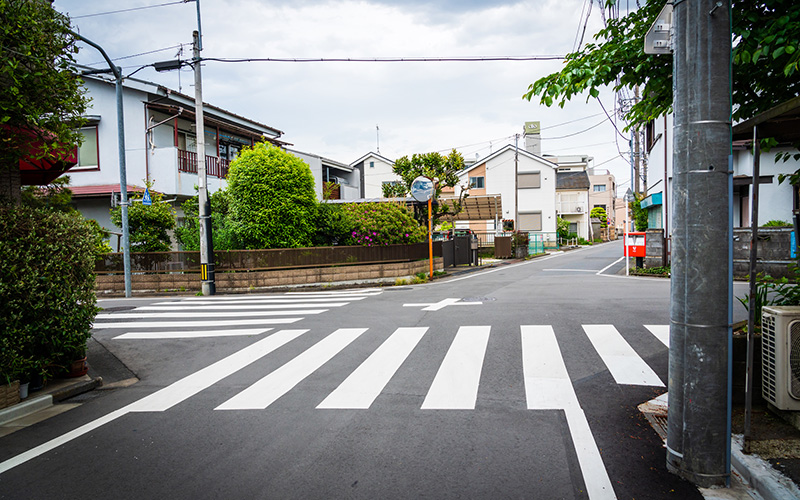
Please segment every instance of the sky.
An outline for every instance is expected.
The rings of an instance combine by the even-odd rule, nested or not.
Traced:
[[[526,121],[541,121],[543,154],[592,156],[597,169],[607,169],[616,176],[620,195],[630,184],[629,145],[623,122],[614,116],[619,97],[609,88],[600,93],[600,100],[617,125],[619,134],[597,100],[578,95],[563,107],[549,107],[521,98],[532,82],[561,68],[563,60],[434,62],[205,62],[202,72],[204,101],[283,131],[282,139],[292,144],[291,148],[349,164],[371,151],[393,160],[409,154],[458,149],[466,159],[481,158],[514,141]],[[200,0],[203,58],[424,58],[519,56],[562,56],[574,50],[582,34],[585,45],[603,25],[603,15],[596,0],[589,14],[590,0],[543,0],[520,2],[497,0],[376,0],[344,1]],[[55,0],[53,8],[70,16],[75,30],[102,47],[127,75],[153,62],[191,57],[192,31],[197,29],[197,3],[171,0]],[[134,75],[194,96],[193,74],[190,68],[161,74],[148,66]],[[83,45],[76,58],[80,64],[106,67],[98,51]],[[95,14],[150,6],[154,7],[102,15]]]

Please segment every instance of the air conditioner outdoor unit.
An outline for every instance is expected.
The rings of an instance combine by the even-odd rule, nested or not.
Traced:
[[[762,394],[763,398],[780,410],[800,411],[800,306],[771,306],[762,308]]]
[[[577,206],[576,208],[576,212],[580,213],[582,212],[582,208],[581,206]]]

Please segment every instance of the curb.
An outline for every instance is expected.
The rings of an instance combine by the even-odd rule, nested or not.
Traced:
[[[81,381],[71,384],[53,392],[30,398],[18,404],[0,410],[0,426],[5,425],[17,419],[25,417],[54,405],[56,403],[83,393],[88,392],[102,385],[102,378],[98,377],[94,379]]]

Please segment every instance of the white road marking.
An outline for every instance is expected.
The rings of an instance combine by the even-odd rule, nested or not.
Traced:
[[[521,330],[523,371],[528,409],[537,410],[560,409],[564,411],[589,497],[591,500],[616,498],[614,491],[587,420],[575,393],[567,371],[552,327],[548,325],[522,325]]]
[[[655,373],[622,337],[613,325],[582,325],[591,342],[615,380],[619,384],[664,387],[663,383]]]
[[[542,271],[559,272],[561,271],[566,272],[584,272],[597,273],[598,271],[594,269],[578,269],[558,268],[553,268],[549,269],[542,269]]]
[[[653,335],[667,347],[669,347],[669,343],[670,329],[669,325],[644,325]]]
[[[239,336],[252,336],[259,335],[273,329],[269,328],[265,329],[261,328],[259,329],[216,330],[169,331],[147,332],[130,332],[114,337],[113,340],[122,339],[135,339],[139,340],[144,339],[150,340],[157,339],[203,338],[214,337]]]
[[[170,311],[158,312],[98,314],[95,319],[159,319],[174,318],[172,319],[189,318],[235,318],[280,316],[286,314],[297,314],[301,312],[296,310],[283,312],[277,311],[260,311],[226,312],[222,311],[216,312],[174,312]],[[313,312],[310,314],[318,314],[326,310],[322,310],[318,312]]]
[[[428,327],[400,327],[354,371],[327,397],[316,407],[319,409],[368,409],[427,331]]]
[[[595,274],[600,275],[613,266],[624,259],[624,256],[618,259],[602,269]]]
[[[476,401],[481,372],[490,332],[490,326],[462,326],[457,333],[438,371],[422,405],[421,409],[474,409]]]
[[[352,295],[329,295],[314,297],[296,296],[298,297],[286,297],[284,294],[276,298],[272,297],[266,297],[262,295],[238,295],[236,296],[193,297],[180,300],[174,300],[167,302],[158,302],[153,305],[170,304],[207,304],[220,302],[224,304],[227,303],[249,303],[247,302],[270,304],[293,304],[299,301],[310,302],[342,301],[346,300],[351,302],[355,302],[366,299],[369,296],[363,295],[358,296]]]
[[[38,446],[0,463],[0,474],[37,457],[92,431],[131,412],[164,411],[257,360],[305,332],[308,330],[282,330],[235,353],[156,392],[118,410],[110,413]]]
[[[236,305],[220,304],[196,306],[191,305],[151,306],[144,306],[134,309],[134,311],[187,311],[195,309],[202,310],[226,310],[230,311],[243,310],[283,310],[296,308],[297,309],[316,307],[338,307],[348,305],[345,303],[319,303],[317,304],[290,304],[268,305],[255,305],[251,304],[243,305]],[[292,314],[299,313],[303,313],[303,311],[291,311]],[[318,311],[323,312],[326,310],[315,309]],[[314,309],[307,309],[308,310],[316,310]],[[279,312],[274,314],[281,314]]]
[[[215,327],[246,326],[259,326],[267,324],[284,324],[293,323],[302,320],[302,317],[292,317],[288,318],[270,318],[256,319],[209,321],[202,320],[194,321],[175,321],[153,322],[127,322],[105,323],[94,323],[92,329],[104,329],[117,328],[121,329],[132,328],[168,328]]]
[[[479,305],[483,303],[479,301],[473,302],[462,302],[457,298],[447,298],[435,303],[411,303],[403,304],[403,307],[422,307],[422,311],[437,311],[449,306]]]
[[[231,410],[262,409],[266,408],[331,359],[343,349],[367,330],[366,328],[343,328],[335,331],[293,359],[219,406],[214,410]]]

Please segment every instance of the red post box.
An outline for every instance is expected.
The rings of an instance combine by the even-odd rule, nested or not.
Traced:
[[[624,255],[627,257],[646,257],[646,232],[631,232],[626,235],[624,250]]]

